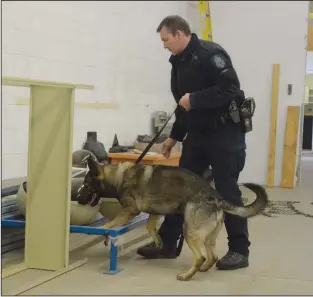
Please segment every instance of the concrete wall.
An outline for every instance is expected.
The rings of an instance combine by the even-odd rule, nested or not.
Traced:
[[[170,112],[174,106],[169,84],[170,66],[168,62],[169,53],[164,50],[155,29],[159,22],[165,15],[176,13],[187,17],[195,31],[199,33],[197,6],[192,1],[136,2],[65,2],[3,2],[2,24],[3,28],[2,50],[3,56],[3,75],[79,83],[95,84],[95,92],[76,90],[76,101],[118,103],[119,109],[75,109],[74,149],[81,147],[88,130],[97,130],[99,138],[108,150],[113,140],[114,133],[117,133],[120,143],[131,144],[137,135],[150,132],[150,115],[156,110],[164,110]],[[266,2],[212,1],[211,8],[213,31],[213,38],[227,49],[232,57],[246,94],[256,97],[257,108],[254,120],[254,132],[247,134],[247,163],[240,180],[266,183],[269,140],[271,79],[272,63],[281,63],[281,73],[277,135],[276,168],[276,185],[280,183],[284,133],[287,105],[300,105],[304,96],[304,79],[306,64],[305,44],[306,40],[308,4],[304,1],[294,2]],[[29,90],[21,88],[3,87],[3,178],[25,175],[27,166],[28,105],[19,105],[29,98]],[[287,95],[287,83],[293,83],[293,92],[291,96]]]
[[[163,17],[169,14],[179,14],[186,17],[197,30],[198,24],[197,7],[184,2],[169,1],[157,2],[132,2],[88,1],[80,2],[64,1],[48,2],[44,1],[34,2],[13,1],[3,3],[2,25],[3,29],[2,49],[3,57],[3,75],[77,83],[94,84],[95,92],[76,90],[76,102],[118,103],[118,109],[75,109],[74,142],[74,149],[79,149],[84,141],[87,131],[97,131],[99,140],[109,149],[116,133],[121,144],[130,145],[135,141],[137,135],[151,132],[151,113],[157,110],[163,110],[171,112],[174,106],[174,101],[170,92],[170,74],[169,53],[165,51],[156,31],[157,26]],[[29,89],[23,88],[3,87],[3,159],[3,179],[26,175],[27,167],[28,117],[29,105],[24,105],[29,97]]]
[[[287,105],[300,105],[304,99],[305,72],[306,66],[306,45],[308,2],[304,1],[295,2],[261,1],[212,1],[211,6],[211,11],[214,40],[222,44],[228,51],[232,58],[242,84],[247,96],[254,96],[257,104],[254,120],[254,131],[247,134],[247,158],[245,168],[240,178],[241,181],[253,181],[263,184],[267,184],[267,171],[269,147],[270,119],[271,93],[272,64],[280,63],[281,67],[278,114],[275,184],[280,185],[286,114]],[[293,95],[287,95],[287,84],[293,84]]]

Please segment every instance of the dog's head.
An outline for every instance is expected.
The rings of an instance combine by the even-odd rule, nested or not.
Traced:
[[[97,205],[101,197],[104,197],[105,193],[105,186],[103,182],[104,177],[103,166],[105,165],[99,164],[90,154],[84,158],[83,162],[86,162],[89,170],[86,175],[84,179],[83,185],[79,189],[77,195],[77,199],[78,203],[84,205],[89,204],[93,206]]]

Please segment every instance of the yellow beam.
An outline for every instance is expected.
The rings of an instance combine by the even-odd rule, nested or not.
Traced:
[[[24,87],[39,86],[60,87],[70,88],[83,89],[94,90],[94,86],[93,85],[83,84],[75,84],[59,82],[41,80],[25,78],[13,77],[2,76],[2,85],[11,86],[19,86]]]
[[[202,36],[201,36],[203,40],[212,40],[213,38],[211,24],[210,10],[209,5],[209,1],[200,1],[198,2],[199,6],[200,17],[201,27],[201,32]]]

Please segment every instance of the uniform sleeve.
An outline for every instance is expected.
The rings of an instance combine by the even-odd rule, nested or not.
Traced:
[[[187,133],[183,120],[183,112],[181,108],[179,106],[175,111],[175,121],[174,121],[170,135],[170,139],[171,138],[177,141],[182,142],[185,137]]]
[[[206,108],[210,109],[219,108],[227,104],[237,96],[240,90],[240,86],[238,78],[236,73],[229,58],[223,53],[218,53],[210,56],[208,67],[206,67],[208,72],[208,80],[210,72],[210,77],[215,77],[216,84],[211,87],[190,94],[190,101],[191,109],[201,109]]]

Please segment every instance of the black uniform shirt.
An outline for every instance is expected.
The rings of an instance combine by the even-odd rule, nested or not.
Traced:
[[[183,95],[190,92],[190,99],[191,109],[187,113],[181,106],[175,113],[176,119],[174,123],[170,137],[178,141],[182,141],[187,133],[198,134],[210,134],[215,131],[217,121],[228,112],[228,107],[231,100],[239,100],[243,98],[244,94],[240,89],[240,84],[236,72],[233,67],[231,59],[225,50],[217,44],[211,41],[198,40],[200,39],[193,33],[189,44],[181,54],[175,56],[171,56],[170,61],[172,65],[171,80],[171,90],[177,104]]]

